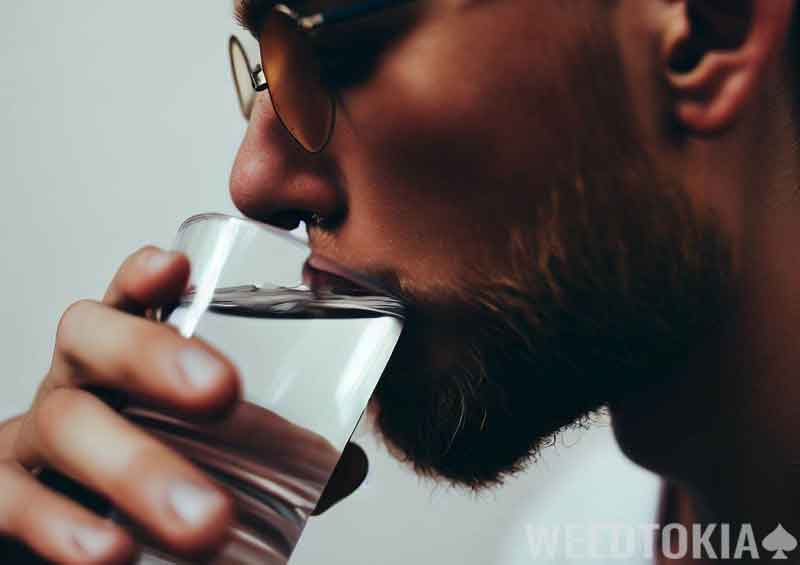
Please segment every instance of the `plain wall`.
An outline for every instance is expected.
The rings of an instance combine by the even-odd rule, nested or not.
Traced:
[[[0,418],[24,411],[49,363],[56,325],[62,311],[78,298],[99,298],[122,258],[145,243],[168,245],[179,222],[192,213],[208,211],[234,212],[227,193],[228,172],[245,127],[235,100],[227,66],[226,41],[233,28],[229,2],[164,1],[110,2],[84,0],[36,2],[0,1],[0,184],[3,217],[0,227],[0,351],[3,355]],[[312,522],[293,559],[293,565],[520,564],[531,562],[526,551],[524,523],[578,520],[625,520],[628,516],[651,518],[657,482],[622,459],[606,426],[570,437],[569,446],[547,452],[541,463],[502,490],[476,497],[421,481],[368,437],[362,439],[372,461],[369,483],[348,501]]]

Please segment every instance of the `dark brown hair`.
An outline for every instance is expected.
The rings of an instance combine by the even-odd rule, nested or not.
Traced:
[[[795,101],[794,108],[796,121],[800,114],[800,77],[798,74],[797,68],[800,63],[800,4],[795,4],[787,46],[787,63],[790,83],[793,91]]]

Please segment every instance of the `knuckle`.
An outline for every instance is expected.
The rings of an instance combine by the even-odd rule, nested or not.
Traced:
[[[114,493],[127,500],[141,499],[141,489],[143,485],[143,478],[148,476],[148,470],[152,473],[153,467],[158,468],[164,460],[163,450],[156,440],[140,438],[136,440],[128,437],[128,441],[139,445],[133,445],[128,448],[130,452],[126,453],[124,471],[113,473],[107,477],[107,488],[109,493]]]
[[[141,435],[137,441],[138,445],[132,446],[127,467],[128,475],[119,478],[126,482],[132,479],[143,476],[150,471],[157,470],[169,463],[174,456],[165,445],[153,436],[141,432]],[[131,484],[136,484],[133,480]]]
[[[159,248],[153,245],[145,245],[132,253],[125,259],[118,270],[115,280],[116,284],[120,284],[124,285],[128,279],[138,271],[137,267],[143,264],[144,259],[159,252]]]
[[[59,445],[62,434],[71,420],[75,419],[76,415],[88,408],[88,399],[86,395],[76,390],[58,387],[54,389],[42,398],[37,407],[34,416],[37,443],[44,451],[50,451]]]
[[[77,326],[82,323],[88,311],[97,304],[93,301],[89,300],[79,300],[68,307],[62,315],[57,326],[56,341],[60,349],[65,350],[71,349]]]
[[[134,262],[143,257],[156,253],[160,252],[160,248],[154,245],[145,245],[140,248],[128,257],[125,262],[127,263]]]
[[[13,463],[8,462],[0,463],[0,492],[8,494],[13,493],[17,491],[16,484],[17,470]]]
[[[23,524],[22,522],[25,517],[23,513],[25,509],[30,504],[21,504],[20,501],[29,499],[24,489],[20,487],[19,480],[20,471],[16,465],[6,463],[0,465],[0,489],[4,494],[5,500],[3,505],[3,512],[0,516],[0,532],[5,531],[9,532],[22,531]]]
[[[30,532],[36,530],[38,523],[42,505],[42,502],[35,492],[27,492],[24,497],[25,502],[16,504],[13,509],[9,519],[11,530],[17,532]]]

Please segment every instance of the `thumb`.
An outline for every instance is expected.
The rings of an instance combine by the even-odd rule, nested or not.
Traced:
[[[367,475],[368,467],[368,459],[363,449],[355,443],[348,443],[323,492],[312,515],[319,515],[326,511],[332,506],[353,493],[363,482]]]

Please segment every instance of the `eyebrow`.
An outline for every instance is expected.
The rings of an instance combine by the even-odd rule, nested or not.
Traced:
[[[260,35],[265,19],[276,3],[276,0],[238,0],[235,10],[235,18],[238,23],[252,34],[256,39]]]
[[[399,6],[416,1],[414,0],[361,0],[363,1],[348,4],[314,14],[315,21],[310,23],[314,26],[321,23],[336,23],[366,16],[393,6]],[[276,0],[238,0],[235,10],[235,17],[239,24],[246,29],[258,40],[266,19],[276,4]],[[290,8],[294,8],[305,3],[304,0],[284,0],[283,4]]]

